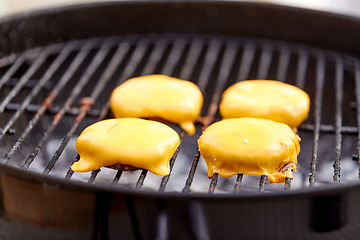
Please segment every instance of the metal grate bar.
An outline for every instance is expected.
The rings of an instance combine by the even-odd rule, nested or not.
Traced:
[[[219,56],[220,51],[221,47],[221,42],[220,40],[215,38],[216,39],[212,39],[209,45],[205,58],[205,62],[203,66],[199,77],[198,84],[199,89],[204,93],[208,82],[211,76],[211,74],[215,66],[216,61]]]
[[[269,71],[270,66],[273,53],[273,46],[269,43],[265,42],[262,47],[262,52],[260,60],[257,78],[260,79],[266,79]],[[267,180],[267,176],[266,175],[262,175],[260,179],[259,186],[259,190],[260,192],[264,192],[265,185]]]
[[[91,183],[95,183],[94,182],[96,178],[96,177],[101,170],[99,169],[97,170],[95,170],[91,172],[91,175],[88,181],[88,183],[93,184]]]
[[[28,88],[33,89],[31,88],[35,87],[38,82],[38,80],[33,79],[29,79],[23,86],[23,88]],[[19,79],[20,78],[10,78],[5,84],[6,86],[10,86],[13,87],[18,83]],[[43,87],[43,89],[50,89],[51,82],[47,82]],[[9,104],[12,104],[10,103],[6,105],[5,110]]]
[[[192,73],[193,75],[193,70],[196,64],[199,60],[200,55],[202,50],[204,46],[204,41],[198,38],[196,38],[192,40],[191,44],[187,57],[186,61],[182,68],[181,74],[180,75],[180,79],[189,80],[191,76]]]
[[[182,53],[184,51],[187,41],[188,40],[182,37],[180,37],[176,39],[174,43],[166,65],[162,71],[163,74],[168,75],[172,75],[177,63],[178,63]]]
[[[200,156],[200,152],[198,151],[195,157],[190,170],[189,175],[186,181],[185,186],[182,191],[184,193],[188,193],[190,192],[190,188],[193,181],[193,180],[196,170],[199,160]]]
[[[143,58],[149,46],[149,42],[148,39],[145,38],[140,40],[133,53],[130,60],[123,72],[117,84],[118,85],[119,85],[128,79],[132,77],[137,67]]]
[[[290,60],[290,50],[288,46],[287,45],[283,45],[281,48],[277,74],[277,80],[283,82],[285,82],[289,64]]]
[[[358,128],[354,126],[341,126],[341,132],[344,134],[350,134],[350,135],[359,133],[358,132]],[[336,129],[335,125],[321,124],[320,127],[320,132],[329,133],[335,133]],[[314,124],[302,123],[298,128],[299,130],[304,131],[314,131],[315,127]],[[41,105],[33,104],[29,104],[25,109],[24,111],[31,113],[36,112],[41,108]],[[75,116],[79,114],[80,112],[80,108],[76,107],[72,107],[67,110],[66,114],[71,116]],[[10,103],[6,106],[6,110],[12,111],[16,111],[20,108],[20,104],[16,103]],[[101,109],[90,109],[87,115],[93,117],[99,117],[100,113],[101,113]],[[48,109],[49,113],[53,114],[57,114],[60,110],[61,108],[62,107],[54,105],[56,106],[51,106],[51,109]],[[15,131],[13,128],[11,131]]]
[[[122,170],[118,170],[116,175],[113,180],[111,185],[114,186],[116,186],[123,172]]]
[[[262,48],[259,66],[257,78],[260,79],[266,79],[268,76],[269,70],[271,63],[273,55],[273,46],[272,44],[268,42],[264,42],[262,46]],[[264,192],[265,185],[268,178],[266,175],[262,175],[260,178],[259,187],[259,192]],[[279,65],[278,70],[280,67]]]
[[[91,41],[84,45],[84,46],[67,71],[60,80],[48,97],[44,100],[42,105],[33,118],[29,123],[21,135],[12,147],[4,157],[7,163],[18,148],[19,148],[23,141],[31,130],[36,124],[40,118],[44,113],[51,105],[52,100],[56,97],[59,92],[65,85],[72,75],[72,74],[79,66],[82,61],[88,53],[95,42]],[[59,56],[63,54],[67,55],[71,49],[67,49],[74,47],[78,44],[76,42],[72,42],[65,49],[64,53],[60,54],[39,82],[39,85],[35,88],[34,88],[21,105],[17,111],[12,117],[6,125],[7,129],[11,126],[30,103],[32,100],[40,90],[42,85],[52,76],[61,65],[60,61],[62,60],[63,56]]]
[[[341,126],[341,132],[344,134],[357,134],[358,132],[358,128],[353,126]],[[320,125],[320,132],[329,133],[335,133],[336,129],[336,127],[332,125],[328,125],[322,124],[324,125]],[[314,131],[315,127],[315,125],[311,124],[301,124],[298,129],[304,131]]]
[[[355,64],[355,93],[357,106],[356,109],[357,117],[358,135],[358,141],[357,146],[358,156],[360,156],[360,63],[358,59],[356,59]],[[358,171],[359,177],[360,180],[360,157],[358,157],[358,161],[359,169]]]
[[[16,130],[12,128],[11,130],[11,128],[7,130],[5,134],[10,135],[14,135],[16,131]],[[0,131],[2,131],[2,128],[0,128]]]
[[[82,105],[81,109],[82,109],[75,119],[74,124],[68,132],[63,139],[56,152],[42,173],[47,174],[50,172],[67,145],[70,139],[90,109],[93,103],[95,103],[98,97],[103,90],[114,74],[119,65],[122,61],[129,49],[129,45],[127,43],[123,43],[119,45],[119,46],[116,52],[112,57],[104,72],[102,74],[92,92],[89,98],[83,98]],[[104,51],[102,56],[105,57],[109,51]],[[103,59],[97,59],[96,62],[100,62],[99,63],[99,67]],[[91,66],[90,64],[89,68],[97,68],[98,66]]]
[[[283,82],[285,82],[289,64],[290,60],[290,51],[289,46],[285,45],[283,45],[280,51],[280,55],[279,62],[277,69],[277,80]],[[285,182],[284,189],[289,190],[291,186],[291,179],[289,178],[285,178]]]
[[[176,159],[179,152],[180,151],[183,140],[185,133],[185,132],[183,129],[180,134],[180,143],[176,150],[175,151],[171,159],[170,160],[169,164],[170,170],[170,174],[166,176],[163,177],[160,185],[159,190],[160,192],[164,192],[167,184],[170,178],[171,173]]]
[[[255,54],[255,47],[254,43],[250,42],[247,42],[244,47],[244,50],[242,56],[241,63],[240,61],[239,74],[238,81],[240,81],[248,79],[251,67],[251,66],[253,63],[254,58]]]
[[[242,175],[241,173],[237,175],[236,184],[235,182],[234,191],[235,194],[240,192],[241,185],[243,177],[243,173]]]
[[[63,106],[59,112],[54,118],[50,125],[47,129],[38,145],[28,157],[22,167],[23,169],[27,169],[33,161],[42,147],[47,141],[51,134],[58,124],[66,112],[67,108],[71,106],[75,99],[90,80],[93,74],[103,61],[108,53],[109,53],[110,49],[113,44],[114,39],[107,39],[103,44],[98,52],[86,69],[84,73],[71,92],[68,98]]]
[[[259,187],[259,192],[264,192],[266,181],[267,183],[268,177],[266,175],[262,175],[260,178]]]
[[[8,80],[10,80],[14,73],[22,66],[26,59],[26,53],[22,53],[18,59],[15,62],[7,71],[3,77],[1,78],[0,83],[0,90]]]
[[[135,189],[140,190],[143,185],[145,179],[147,174],[148,170],[142,170],[141,174],[136,184]]]
[[[70,167],[66,174],[65,179],[70,179],[72,176],[74,172]],[[74,162],[75,162],[79,161],[80,157],[80,156],[78,153],[76,157],[74,160]]]
[[[153,50],[150,56],[149,60],[142,73],[144,75],[148,75],[154,73],[155,69],[157,65],[160,61],[162,57],[163,56],[167,46],[167,38],[162,38],[157,41],[156,42]]]
[[[308,62],[308,53],[306,49],[302,48],[300,48],[299,51],[297,68],[296,77],[296,86],[300,88],[300,89],[304,89],[305,85],[305,80]]]
[[[336,62],[336,67],[335,90],[335,100],[336,98],[335,107],[336,110],[335,115],[335,124],[336,128],[335,137],[335,141],[334,166],[333,164],[334,170],[334,174],[333,178],[334,182],[340,182],[340,173],[341,169],[340,165],[341,157],[341,153],[342,131],[342,114],[343,92],[343,78],[344,66],[342,58],[338,55]]]
[[[238,46],[237,42],[231,41],[226,44],[226,48],[223,60],[220,67],[220,71],[215,88],[215,91],[212,96],[211,103],[208,109],[205,127],[209,126],[213,121],[216,113],[218,109],[218,104],[220,101],[221,95],[224,89],[226,83],[230,76],[231,70],[237,53],[238,47]]]
[[[315,108],[314,112],[315,126],[313,140],[312,159],[311,159],[309,179],[310,186],[315,186],[316,178],[317,157],[318,151],[318,147],[320,131],[321,117],[322,100],[324,83],[325,75],[325,57],[323,53],[319,51],[317,57],[316,80],[316,88],[314,104]]]
[[[262,47],[262,53],[260,58],[260,62],[257,77],[257,79],[266,79],[267,77],[270,66],[273,53],[273,47],[271,43],[265,42]]]
[[[0,112],[1,114],[4,110],[6,106],[18,93],[22,88],[23,86],[31,77],[43,64],[49,55],[54,52],[63,47],[63,44],[60,44],[56,45],[52,45],[45,48],[40,55],[27,71],[21,78],[16,86],[13,88],[0,105]]]
[[[285,178],[285,182],[284,189],[286,190],[290,190],[291,186],[291,179],[289,178]]]
[[[217,185],[218,179],[218,173],[214,173],[212,177],[211,182],[209,188],[209,193],[212,194],[213,194]]]
[[[32,113],[36,113],[41,107],[41,105],[37,104],[30,104],[23,110],[26,112]],[[10,103],[6,106],[6,110],[11,111],[16,111],[20,108],[21,104],[17,103]],[[71,107],[67,112],[67,114],[71,116],[78,115],[80,112],[80,108],[76,107]],[[60,111],[61,107],[57,105],[52,105],[50,110],[49,108],[48,111],[48,112],[52,114],[56,114]],[[93,110],[89,110],[88,115],[94,117],[95,117],[99,116],[100,112],[100,109],[91,109]]]
[[[7,56],[0,58],[0,68],[2,68],[8,66],[12,64],[14,64],[14,63],[22,54],[26,54],[24,52],[22,53],[15,54],[13,53]]]

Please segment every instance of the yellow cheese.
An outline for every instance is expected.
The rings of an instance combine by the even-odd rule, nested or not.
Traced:
[[[146,75],[128,80],[115,89],[112,93],[110,101],[112,112],[116,118],[129,117],[137,117],[141,118],[158,117],[180,125],[189,135],[193,135],[195,131],[194,123],[201,113],[201,109],[203,104],[203,97],[201,92],[197,86],[193,83],[188,81],[178,79],[163,75]]]
[[[249,80],[245,81],[239,82],[231,86],[223,93],[221,102],[219,106],[220,115],[224,118],[234,118],[245,117],[262,118],[284,123],[288,125],[295,130],[307,117],[308,115],[310,104],[310,99],[307,93],[297,87],[277,81],[269,80]]]
[[[285,124],[263,119],[247,118],[240,118],[236,119],[228,119],[217,122],[209,126],[200,137],[198,141],[199,145],[199,149],[208,167],[208,176],[212,177],[215,172],[221,176],[227,178],[235,175],[241,173],[248,175],[267,175],[270,183],[277,182],[284,182],[286,177],[292,178],[290,169],[296,171],[297,157],[300,150],[299,140],[301,139],[294,133],[290,127]]]
[[[77,139],[76,146],[80,156],[80,160],[72,165],[72,170],[76,172],[85,172],[98,169],[104,166],[109,166],[119,163],[124,165],[128,165],[143,169],[147,169],[157,175],[164,176],[169,174],[169,161],[178,146],[180,142],[179,135],[171,128],[159,122],[134,118],[124,118],[120,119],[110,119],[98,122],[86,128]]]

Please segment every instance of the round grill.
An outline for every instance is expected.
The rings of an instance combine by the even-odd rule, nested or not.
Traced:
[[[0,161],[0,239],[7,239],[196,239],[359,239],[360,229],[359,147],[360,105],[359,21],[349,17],[272,5],[230,1],[119,1],[113,1],[58,8],[13,16],[0,20]],[[197,84],[204,94],[205,102],[195,136],[189,138],[177,125],[171,125],[182,137],[181,147],[171,160],[172,173],[163,179],[146,171],[124,172],[106,168],[86,174],[69,171],[71,164],[79,158],[73,142],[85,127],[101,119],[113,117],[109,109],[108,100],[113,89],[129,78],[151,73],[161,73],[191,81]],[[301,87],[311,96],[311,107],[309,117],[299,128],[299,134],[302,139],[298,170],[292,181],[287,180],[286,184],[267,184],[267,178],[240,175],[227,179],[216,176],[208,180],[206,167],[197,150],[197,142],[202,126],[221,119],[217,110],[222,91],[237,81],[260,78],[282,81]],[[86,98],[92,98],[95,104],[88,108]]]

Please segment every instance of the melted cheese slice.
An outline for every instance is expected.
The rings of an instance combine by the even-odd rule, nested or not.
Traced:
[[[194,135],[195,129],[194,123],[201,113],[201,109],[203,104],[203,97],[201,92],[197,86],[193,83],[188,81],[178,79],[163,75],[148,75],[131,79],[122,84],[113,91],[110,100],[112,112],[116,118],[129,117],[138,117],[143,118],[158,117],[180,125],[189,135]]]
[[[228,119],[217,122],[209,126],[200,137],[198,141],[199,145],[199,149],[208,167],[208,176],[211,178],[215,172],[226,178],[242,173],[248,175],[267,175],[270,183],[284,182],[286,177],[292,178],[290,169],[296,171],[297,157],[300,150],[299,137],[294,133],[290,127],[282,123],[278,123],[270,120],[250,118],[241,118],[237,119]]]
[[[224,118],[234,118],[245,117],[262,118],[284,123],[288,125],[295,130],[307,117],[308,115],[310,104],[310,99],[307,93],[297,87],[277,81],[267,80],[249,80],[245,81],[239,82],[231,86],[223,93],[221,102],[219,106],[220,115]]]
[[[109,166],[119,163],[124,165],[128,165],[143,169],[147,169],[157,175],[164,176],[169,174],[169,161],[180,142],[179,135],[171,128],[161,123],[154,121],[132,118],[123,118],[121,119],[110,119],[98,122],[86,128],[77,139],[76,144],[76,148],[80,155],[80,160],[72,165],[72,170],[76,172],[85,172],[98,169],[104,166]]]

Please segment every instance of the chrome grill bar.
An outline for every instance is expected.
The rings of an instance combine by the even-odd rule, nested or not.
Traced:
[[[235,182],[234,191],[235,194],[240,192],[241,185],[243,177],[243,173],[242,175],[241,173],[237,175],[236,184]]]
[[[272,44],[268,42],[264,42],[262,45],[262,48],[260,62],[257,77],[257,79],[265,79],[267,78],[271,62],[273,55],[273,46]]]
[[[300,89],[304,89],[305,85],[305,79],[307,70],[308,58],[308,53],[306,49],[304,48],[299,48],[298,62],[297,66],[296,77],[296,86],[300,88]]]
[[[221,42],[219,39],[215,38],[210,41],[206,54],[205,59],[204,65],[203,63],[201,74],[200,72],[200,74],[199,79],[197,84],[200,90],[204,93],[209,80],[211,76],[213,70],[215,66],[215,64],[221,49]]]
[[[179,152],[180,151],[183,140],[185,133],[183,130],[180,134],[180,142],[179,146],[178,146],[170,160],[169,164],[170,170],[170,174],[163,177],[160,185],[159,190],[160,192],[164,192],[167,184],[170,178],[171,173],[176,159]]]
[[[263,174],[260,178],[259,187],[259,192],[264,192],[265,190],[265,185],[268,179],[268,177],[264,175]]]
[[[19,57],[6,73],[1,79],[0,82],[0,91],[3,86],[3,85],[7,83],[16,71],[22,66],[26,59],[26,53],[22,53]]]
[[[280,50],[280,55],[277,72],[277,76],[276,78],[278,81],[285,82],[289,64],[290,62],[290,50],[288,46],[287,45],[283,45]]]
[[[157,41],[156,41],[154,49],[152,52],[148,62],[143,71],[143,75],[149,75],[153,73],[154,73],[158,63],[159,63],[161,59],[164,55],[164,53],[168,44],[168,39],[166,38],[161,38]]]
[[[200,55],[203,48],[204,48],[204,41],[198,38],[194,38],[191,43],[190,49],[188,54],[187,57],[186,62],[185,62],[180,75],[180,79],[188,80],[191,78],[191,74],[193,74],[193,70],[196,64],[199,60]]]
[[[170,54],[167,60],[166,65],[162,71],[162,74],[171,76],[174,72],[174,70],[185,48],[185,47],[187,40],[182,37],[180,37],[175,40],[174,45]]]
[[[324,53],[320,52],[319,52],[317,57],[316,82],[316,90],[314,102],[315,109],[314,113],[315,125],[313,140],[312,158],[311,161],[309,178],[310,186],[315,186],[316,176],[316,172],[318,152],[318,148],[320,131],[321,117],[322,101],[324,84],[325,76],[325,58]]]
[[[240,81],[248,79],[249,77],[250,70],[253,63],[254,58],[255,54],[255,49],[256,51],[255,44],[252,42],[247,42],[244,47],[242,57],[239,68],[239,74],[238,81]]]
[[[339,56],[336,61],[336,68],[335,87],[336,91],[335,92],[335,99],[336,97],[335,108],[336,112],[335,113],[335,138],[334,165],[333,163],[334,170],[334,174],[333,178],[334,182],[339,183],[340,181],[340,174],[341,166],[340,168],[341,155],[342,133],[342,115],[343,93],[343,75],[344,67],[343,62],[341,57]]]

